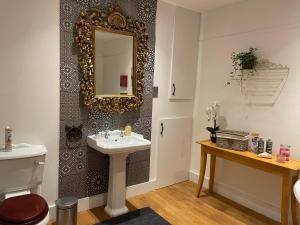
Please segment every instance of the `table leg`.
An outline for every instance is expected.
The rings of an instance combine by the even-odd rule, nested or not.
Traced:
[[[215,173],[216,161],[216,157],[215,155],[211,155],[210,166],[210,173],[209,188],[209,192],[212,193],[213,193],[214,181]]]
[[[202,190],[205,174],[206,169],[207,155],[207,154],[203,146],[201,146],[201,160],[200,171],[198,183],[197,192],[196,197],[199,197]]]
[[[297,210],[297,203],[298,205],[293,189],[294,184],[297,182],[298,178],[298,174],[292,177],[291,190],[290,188],[291,194],[291,211],[292,215],[293,225],[298,225]]]
[[[290,177],[288,174],[284,174],[282,177],[282,190],[281,207],[281,225],[288,225],[288,215],[290,191],[291,186],[290,183]]]

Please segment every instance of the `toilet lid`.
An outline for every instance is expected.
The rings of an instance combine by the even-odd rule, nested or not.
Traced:
[[[10,224],[16,223],[14,224],[35,224],[31,222],[37,223],[41,220],[47,215],[48,211],[48,206],[46,201],[42,197],[35,194],[27,194],[29,195],[24,195],[10,198],[6,199],[0,206],[0,222]]]

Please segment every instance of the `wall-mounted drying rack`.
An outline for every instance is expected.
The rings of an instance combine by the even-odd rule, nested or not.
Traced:
[[[263,59],[265,60],[260,60],[258,64],[254,70],[243,70],[239,78],[235,79],[235,80],[239,81],[241,87],[241,91],[243,95],[247,97],[251,104],[262,105],[273,105],[279,97],[282,90],[287,80],[290,71],[289,67],[278,64],[271,63],[269,60]]]

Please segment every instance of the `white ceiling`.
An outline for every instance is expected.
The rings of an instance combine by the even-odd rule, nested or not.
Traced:
[[[203,11],[211,10],[212,9],[217,8],[231,4],[238,3],[236,2],[246,1],[244,0],[162,0],[185,8],[200,12]]]

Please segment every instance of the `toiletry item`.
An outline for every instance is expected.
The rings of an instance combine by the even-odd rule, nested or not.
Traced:
[[[273,143],[271,139],[272,138],[268,138],[268,140],[266,142],[266,152],[270,154],[272,154],[272,149]]]
[[[128,123],[125,127],[125,131],[124,135],[127,136],[131,136],[132,128],[130,124]]]
[[[282,154],[277,154],[276,157],[276,161],[280,163],[284,163],[285,161],[285,156],[281,155]]]
[[[280,145],[280,155],[284,156],[285,157],[285,161],[289,161],[290,155],[290,147],[292,146],[288,145],[282,145],[284,144]]]
[[[12,129],[10,127],[6,127],[5,130],[5,151],[10,152],[8,151],[12,151]]]
[[[260,138],[258,142],[258,149],[257,154],[260,154],[264,152],[264,142],[263,138]]]
[[[266,152],[258,154],[258,157],[262,158],[266,158],[271,159],[272,157],[272,155]]]
[[[257,154],[258,152],[258,146],[259,134],[257,133],[251,133],[251,136],[249,144],[249,150],[254,153]]]

